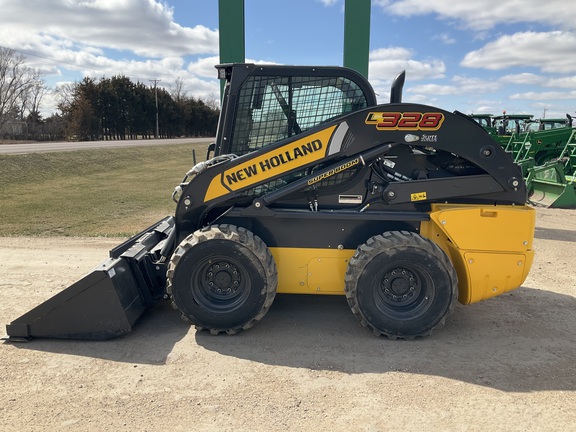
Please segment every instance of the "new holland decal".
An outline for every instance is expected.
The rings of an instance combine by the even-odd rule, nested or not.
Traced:
[[[306,165],[324,158],[328,150],[328,142],[337,126],[332,126],[321,131],[255,157],[226,170],[212,180],[207,190],[204,201],[208,201],[238,190],[261,183],[268,179]]]
[[[437,112],[428,112],[424,113],[416,112],[370,112],[366,118],[365,123],[375,125],[377,129],[382,131],[389,130],[411,130],[434,131],[439,130],[444,120],[444,114]]]

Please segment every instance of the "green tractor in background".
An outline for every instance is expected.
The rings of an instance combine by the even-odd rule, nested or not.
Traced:
[[[566,118],[559,118],[539,119],[527,124],[526,132],[533,131],[554,129],[568,127],[572,127],[573,119],[569,114],[566,114]]]
[[[500,116],[494,116],[492,119],[492,125],[495,130],[498,137],[497,141],[504,147],[506,147],[511,139],[515,136],[525,132],[527,125],[533,122],[533,115],[523,114],[506,114],[505,112]]]
[[[566,118],[555,118],[534,120],[532,115],[524,114],[504,114],[500,116],[493,116],[489,114],[472,114],[471,117],[487,131],[505,150],[522,169],[529,193],[529,201],[533,204],[559,208],[576,208],[576,189],[574,184],[576,173],[576,128],[572,126],[573,121],[571,116],[567,113]]]

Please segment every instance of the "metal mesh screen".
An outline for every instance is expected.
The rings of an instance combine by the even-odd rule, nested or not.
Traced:
[[[244,84],[240,91],[232,135],[231,149],[234,154],[241,155],[259,149],[272,143],[301,133],[333,118],[350,112],[365,108],[367,104],[365,95],[357,85],[348,79],[339,77],[284,77],[252,76]]]

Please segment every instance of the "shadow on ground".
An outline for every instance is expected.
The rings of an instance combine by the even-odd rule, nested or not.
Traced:
[[[345,299],[341,297],[301,296],[279,296],[269,314],[259,326],[235,337],[214,337],[205,332],[196,332],[196,340],[199,345],[224,355],[242,358],[267,364],[321,370],[337,370],[348,374],[381,373],[396,371],[439,376],[513,392],[553,390],[576,390],[576,372],[574,366],[576,355],[576,298],[534,289],[522,288],[518,291],[474,305],[457,307],[445,326],[429,337],[412,341],[393,341],[373,336],[371,332],[360,326],[349,310]]]
[[[33,339],[28,342],[13,342],[13,346],[22,349],[28,349],[49,352],[84,356],[122,362],[141,364],[164,364],[168,355],[172,351],[175,344],[183,338],[188,332],[193,331],[189,324],[180,319],[180,314],[173,310],[167,301],[145,312],[136,324],[132,332],[127,335],[112,340],[102,341],[62,340],[54,339]]]
[[[558,241],[562,241],[576,243],[576,231],[559,229],[552,228],[548,228],[536,227],[535,232],[535,238],[540,239]]]
[[[523,392],[553,390],[576,391],[576,374],[574,366],[576,355],[576,298],[531,288],[522,288],[511,293],[473,305],[456,307],[445,326],[429,337],[412,341],[393,341],[377,337],[360,325],[350,311],[344,297],[278,295],[268,315],[255,328],[234,336],[213,336],[206,332],[197,332],[179,318],[179,314],[166,303],[146,313],[130,335],[104,342],[44,340],[39,339],[15,345],[21,349],[86,356],[114,361],[147,364],[163,364],[177,342],[195,344],[221,355],[272,365],[315,370],[338,371],[348,374],[383,373],[395,371],[438,376],[511,392]]]

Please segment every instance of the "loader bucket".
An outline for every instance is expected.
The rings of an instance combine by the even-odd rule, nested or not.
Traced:
[[[110,257],[87,275],[72,285],[15,320],[6,326],[10,340],[27,340],[33,337],[71,339],[104,340],[120,336],[130,332],[134,324],[146,309],[153,304],[155,299],[162,297],[165,286],[165,266],[161,257],[169,249],[174,237],[174,219],[168,216],[110,251]]]
[[[537,205],[554,208],[576,208],[576,191],[573,176],[565,176],[563,164],[556,162],[531,168],[526,180],[527,185],[530,192],[529,197],[530,202]]]
[[[534,204],[554,208],[559,208],[572,209],[576,208],[576,191],[574,183],[557,183],[540,180],[532,180],[532,191],[528,201]]]

